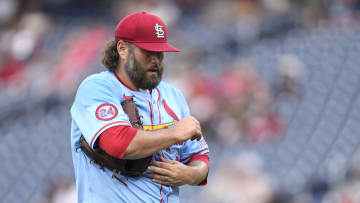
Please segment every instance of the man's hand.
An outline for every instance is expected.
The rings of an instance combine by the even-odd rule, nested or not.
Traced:
[[[200,140],[202,136],[202,133],[199,121],[193,117],[191,116],[187,116],[185,117],[176,123],[176,124],[173,128],[169,128],[173,131],[173,134],[177,137],[178,141],[185,141],[189,139],[194,140]]]
[[[186,184],[194,184],[194,179],[196,182],[196,178],[193,178],[194,174],[192,167],[186,165],[174,160],[169,160],[162,157],[161,156],[161,161],[152,161],[152,165],[148,167],[148,170],[152,171],[154,173],[150,173],[146,175],[151,178],[152,178],[152,181],[156,183],[172,186],[180,186]]]

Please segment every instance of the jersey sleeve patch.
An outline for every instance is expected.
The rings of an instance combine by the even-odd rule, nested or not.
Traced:
[[[102,104],[98,106],[96,110],[96,115],[97,119],[105,121],[108,121],[114,119],[118,114],[118,110],[115,105],[111,104]]]

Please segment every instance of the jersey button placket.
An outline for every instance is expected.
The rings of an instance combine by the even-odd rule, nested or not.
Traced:
[[[158,124],[161,124],[159,118],[158,106],[157,101],[158,96],[159,96],[157,91],[155,91],[155,88],[152,92],[151,96],[151,100],[153,108],[153,120],[154,122],[158,122]]]
[[[152,100],[152,106],[153,114],[152,114],[153,116],[153,120],[154,122],[158,121],[158,113],[156,101],[153,99]]]

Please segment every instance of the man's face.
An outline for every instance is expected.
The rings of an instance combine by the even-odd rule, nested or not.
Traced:
[[[144,50],[139,48],[134,45],[129,45],[129,53],[127,57],[127,61],[125,65],[125,70],[136,87],[138,88],[151,90],[158,86],[162,78],[163,68],[162,62],[163,58],[163,52],[152,52]]]

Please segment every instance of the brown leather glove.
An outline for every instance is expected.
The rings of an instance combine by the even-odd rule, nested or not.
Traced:
[[[83,136],[80,136],[80,147],[85,154],[91,159],[91,161],[99,165],[101,169],[107,168],[113,171],[113,178],[117,179],[126,185],[120,178],[115,175],[120,174],[131,177],[136,177],[142,174],[147,168],[152,160],[152,156],[146,157],[146,158],[130,160],[126,159],[119,159],[109,155],[104,151],[100,148],[95,149],[95,150],[90,147]],[[139,129],[143,129],[142,122],[135,103],[132,98],[124,100],[121,104],[124,111],[128,116],[132,127]]]

